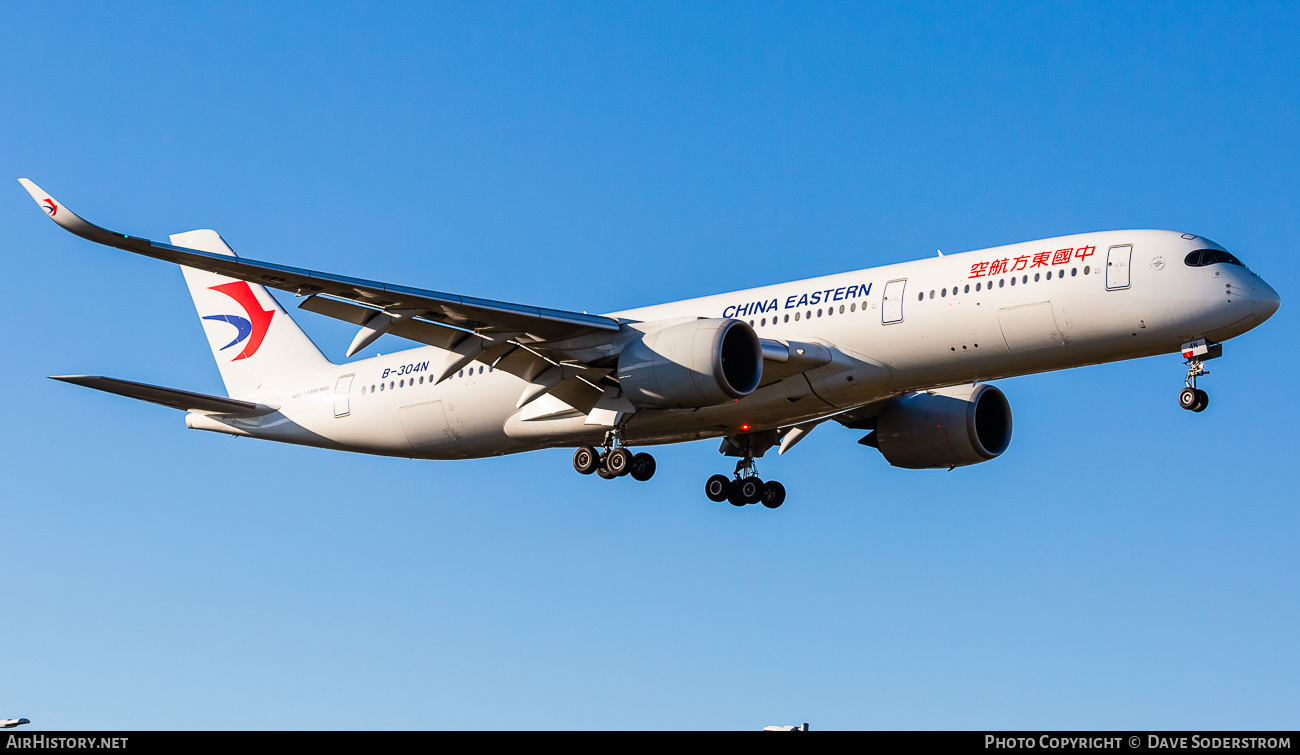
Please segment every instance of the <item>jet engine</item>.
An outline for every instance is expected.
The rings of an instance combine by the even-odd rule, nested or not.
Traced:
[[[740,320],[715,318],[690,321],[649,332],[626,346],[620,354],[616,373],[624,397],[640,409],[697,408],[715,405],[746,396],[758,387],[762,374],[763,362],[762,348],[758,336],[748,324]]]
[[[909,469],[950,468],[975,464],[996,458],[1009,446],[1012,429],[1012,417],[1008,401],[1000,390],[986,383],[951,387],[906,395],[889,405],[877,418],[875,431],[859,442],[878,448],[890,465]]]

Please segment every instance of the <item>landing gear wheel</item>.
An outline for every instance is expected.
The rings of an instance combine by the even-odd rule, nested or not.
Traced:
[[[625,448],[617,448],[606,454],[604,458],[604,465],[612,476],[620,477],[628,474],[631,470],[633,455]]]
[[[784,486],[780,483],[776,481],[767,481],[762,487],[760,502],[766,507],[770,509],[775,509],[781,506],[785,499],[786,493]]]
[[[1208,394],[1203,390],[1199,389],[1195,389],[1196,399],[1196,403],[1191,407],[1191,411],[1196,412],[1202,412],[1207,408],[1209,403]]]
[[[742,501],[742,505],[756,503],[761,500],[763,492],[763,481],[756,477],[746,477],[738,481],[735,486],[737,497]]]
[[[1190,410],[1194,410],[1200,399],[1197,393],[1204,393],[1196,389],[1187,386],[1179,392],[1179,404],[1183,409]]]
[[[719,474],[711,477],[707,480],[705,488],[706,496],[711,500],[715,502],[722,502],[728,500],[732,487],[731,480],[723,475]]]
[[[581,447],[576,450],[573,459],[573,464],[576,471],[584,475],[589,475],[597,471],[600,462],[600,458],[596,450],[590,447]]]
[[[747,505],[747,501],[741,496],[740,486],[738,482],[731,482],[727,500],[732,506],[741,507]]]
[[[656,464],[653,456],[647,453],[637,453],[632,458],[631,470],[630,474],[635,480],[643,482],[652,478],[656,470]]]
[[[614,479],[616,476],[606,468],[605,464],[602,462],[596,470],[596,474],[603,479]]]

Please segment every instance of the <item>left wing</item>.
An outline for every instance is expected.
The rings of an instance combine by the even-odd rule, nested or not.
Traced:
[[[355,303],[364,307],[397,312],[461,329],[490,334],[517,334],[534,342],[567,339],[597,331],[618,331],[618,321],[607,317],[489,300],[342,276],[173,246],[108,230],[85,221],[26,178],[19,180],[27,191],[55,222],[66,230],[91,241],[147,256],[295,293],[300,296],[323,295]]]
[[[386,332],[452,351],[434,381],[440,381],[473,360],[503,364],[504,368],[530,382],[561,364],[580,369],[572,379],[588,384],[593,405],[602,390],[593,384],[609,370],[591,370],[561,349],[542,347],[546,342],[571,342],[584,336],[619,332],[619,322],[614,318],[457,295],[343,276],[179,247],[109,230],[87,222],[26,178],[19,181],[52,220],[69,232],[94,242],[131,252],[309,297],[301,307],[359,325],[361,329],[348,352],[349,357]]]
[[[530,383],[519,400],[519,407],[550,392],[584,413],[590,412],[612,381],[607,379],[620,344],[620,321],[610,317],[489,300],[348,277],[165,244],[108,230],[84,220],[25,177],[18,181],[52,220],[69,232],[97,243],[307,297],[299,307],[356,325],[360,328],[347,353],[349,358],[386,332],[451,352],[433,378],[437,383],[474,360],[492,365]],[[765,385],[831,362],[831,350],[819,344],[762,339]],[[593,353],[598,355],[596,363],[586,363]]]

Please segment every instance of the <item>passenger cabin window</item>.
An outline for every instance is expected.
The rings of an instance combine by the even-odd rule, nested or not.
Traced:
[[[1236,257],[1225,251],[1212,249],[1202,249],[1191,252],[1185,259],[1185,264],[1192,267],[1199,267],[1218,263],[1222,263],[1245,267]]]

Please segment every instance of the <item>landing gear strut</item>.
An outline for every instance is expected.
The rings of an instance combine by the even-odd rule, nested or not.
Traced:
[[[758,476],[750,439],[746,436],[740,436],[743,458],[737,462],[736,469],[731,478],[721,474],[714,475],[707,480],[705,487],[706,497],[715,502],[726,501],[738,507],[761,502],[768,509],[775,509],[782,505],[786,496],[785,488],[780,482],[774,481],[765,482]]]
[[[573,456],[573,463],[575,470],[584,475],[595,473],[606,480],[629,475],[637,481],[649,481],[657,469],[654,457],[647,453],[634,453],[622,446],[621,433],[613,429],[606,436],[605,451],[601,452],[591,447],[579,447]]]
[[[1187,358],[1188,372],[1185,381],[1185,388],[1179,392],[1179,405],[1184,409],[1196,412],[1203,412],[1209,403],[1208,393],[1196,387],[1197,377],[1209,374],[1202,361],[1195,356]]]

